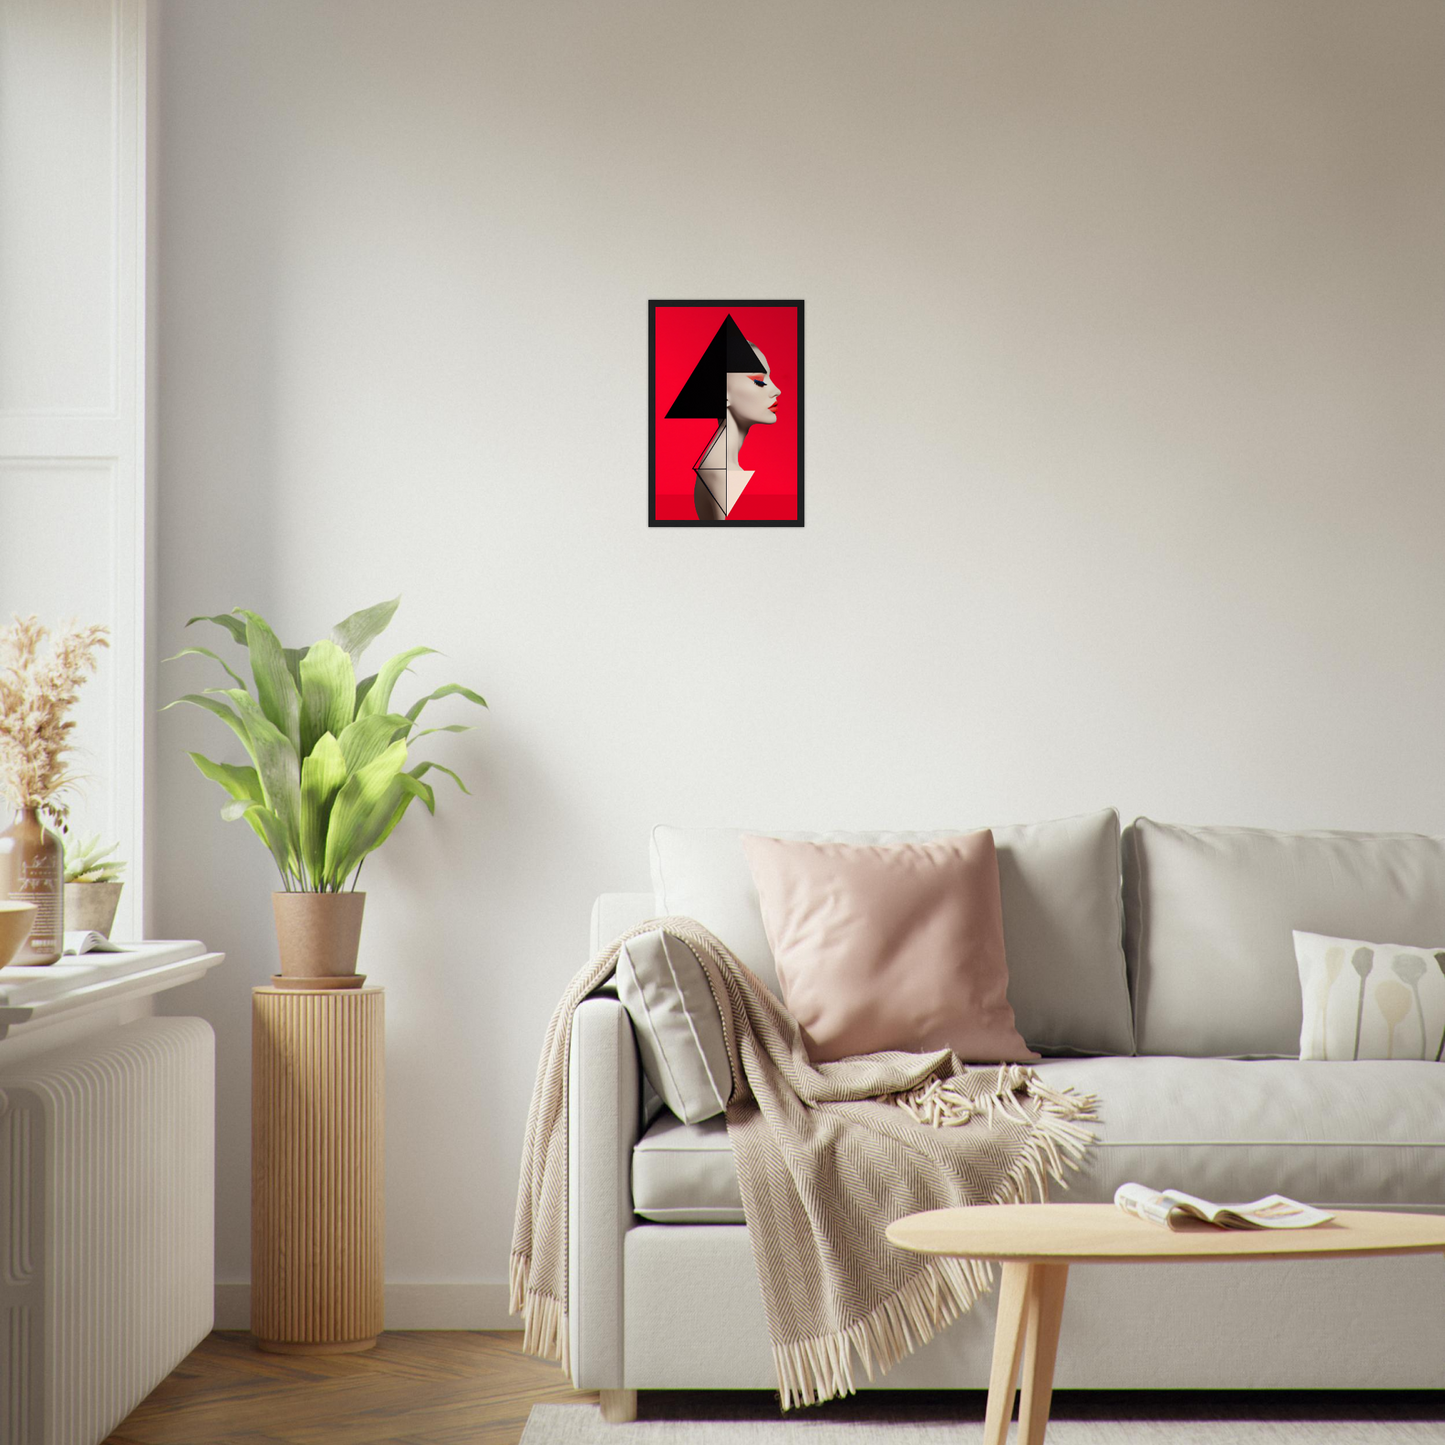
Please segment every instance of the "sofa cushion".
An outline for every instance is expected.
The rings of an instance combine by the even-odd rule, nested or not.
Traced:
[[[1132,1181],[1180,1189],[1222,1202],[1244,1201],[1277,1192],[1325,1207],[1445,1210],[1445,1067],[1414,1061],[1321,1062],[1292,1060],[1251,1061],[1154,1057],[1051,1060],[1036,1066],[1048,1084],[1097,1094],[1102,1102],[1097,1145],[1053,1199],[1068,1202],[1109,1202],[1119,1184]],[[633,1156],[634,1208],[657,1222],[742,1223],[741,1203],[723,1118],[689,1128],[664,1114],[638,1143]]]
[[[1112,809],[1076,818],[992,829],[997,850],[1009,982],[1008,993],[1019,1031],[1030,1047],[1045,1052],[1132,1053],[1133,1038],[1122,942],[1118,816]],[[651,834],[655,911],[693,917],[715,934],[776,993],[780,992],[757,893],[742,847],[742,830],[658,827]],[[930,842],[970,829],[921,832],[768,833],[778,838],[863,844]]]
[[[1374,943],[1295,931],[1294,939],[1304,1010],[1299,1052],[1301,1059],[1407,1059],[1440,1062],[1445,1058],[1445,948]]]
[[[1292,936],[1294,930],[1361,939],[1445,939],[1445,839],[1418,835],[1272,831],[1242,828],[1174,826],[1139,818],[1127,831],[1124,850],[1126,935],[1139,1052],[1146,1054],[1254,1057],[1297,1057],[1302,1023],[1301,993]]]
[[[1008,997],[998,867],[992,834],[985,830],[932,842],[884,846],[798,841],[746,835],[742,844],[756,883],[786,1007],[798,1023],[811,1061],[822,1062],[893,1050],[922,1053],[948,1047],[964,1062],[1021,1062],[1036,1060],[1018,1033]]]
[[[1132,1181],[1175,1187],[1222,1202],[1243,1201],[1277,1192],[1322,1206],[1445,1209],[1445,1071],[1430,1063],[1399,1061],[1334,1062],[1159,1057],[1048,1062],[1039,1066],[1046,1079],[1097,1094],[1101,1101],[1100,1141],[1063,1198],[1104,1203],[1120,1183]]]
[[[694,1125],[685,1125],[669,1113],[662,1113],[634,1147],[632,1162],[632,1188],[635,1213],[658,1223],[728,1224],[744,1222],[736,1167],[723,1116],[717,1116]]]
[[[732,1090],[732,1074],[722,1017],[703,966],[688,944],[659,928],[632,936],[620,948],[615,975],[618,995],[632,1021],[644,1074],[672,1114],[689,1124],[723,1113]]]

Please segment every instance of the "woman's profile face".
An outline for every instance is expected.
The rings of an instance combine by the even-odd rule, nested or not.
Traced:
[[[760,372],[727,372],[727,408],[739,424],[745,426],[760,423],[773,423],[777,421],[775,406],[781,391],[771,378],[766,357],[754,346],[754,351],[765,369]]]

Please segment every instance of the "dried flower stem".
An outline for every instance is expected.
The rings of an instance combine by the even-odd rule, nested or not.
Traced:
[[[108,629],[101,625],[82,626],[73,622],[53,635],[35,617],[17,618],[11,627],[0,629],[0,789],[17,808],[38,808],[63,828],[69,811],[62,796],[78,779],[71,764],[73,720],[68,716],[77,703],[80,687],[97,666],[96,650],[108,646]]]

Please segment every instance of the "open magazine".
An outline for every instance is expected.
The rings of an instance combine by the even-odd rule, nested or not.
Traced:
[[[1271,1195],[1248,1203],[1219,1204],[1176,1190],[1158,1191],[1137,1183],[1126,1183],[1116,1190],[1115,1203],[1126,1212],[1152,1223],[1166,1225],[1172,1229],[1190,1228],[1198,1221],[1228,1229],[1262,1229],[1311,1227],[1330,1221],[1333,1215],[1278,1194]]]

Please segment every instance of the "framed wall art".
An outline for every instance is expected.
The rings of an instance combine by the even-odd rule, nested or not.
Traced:
[[[804,526],[803,409],[803,301],[653,301],[649,302],[649,526]]]

